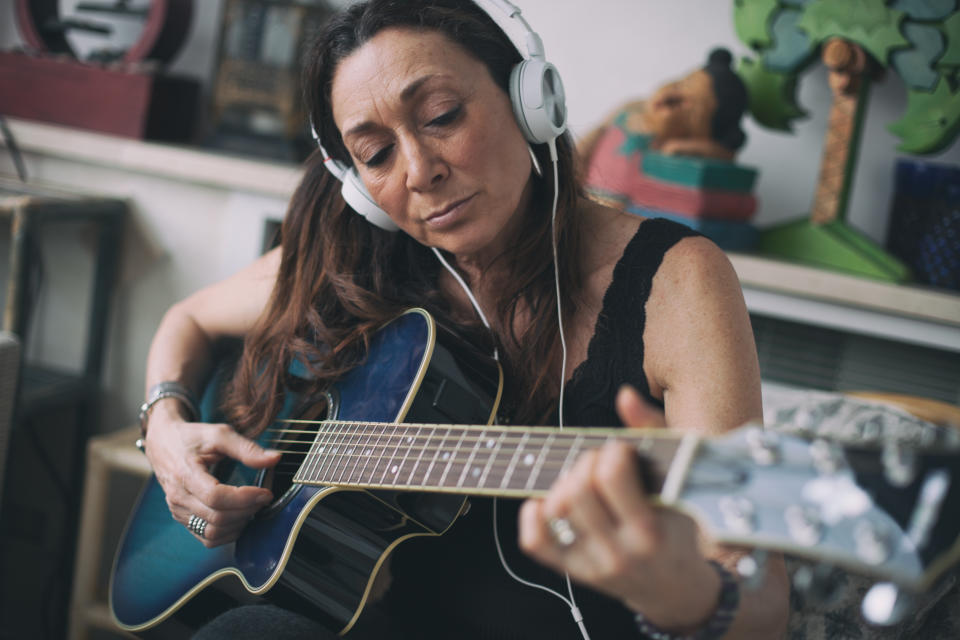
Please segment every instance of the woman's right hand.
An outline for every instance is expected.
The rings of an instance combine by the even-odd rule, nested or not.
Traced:
[[[219,482],[210,472],[214,464],[227,456],[253,468],[268,468],[280,461],[281,453],[264,449],[250,439],[239,434],[227,424],[186,422],[179,401],[171,397],[158,402],[153,408],[148,421],[145,443],[146,453],[158,481],[163,489],[173,518],[186,527],[191,517],[196,516],[207,522],[203,537],[195,535],[208,549],[235,540],[257,511],[269,504],[273,497],[269,489],[252,486],[235,486]]]

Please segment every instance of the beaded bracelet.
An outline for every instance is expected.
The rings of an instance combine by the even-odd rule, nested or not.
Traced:
[[[141,436],[135,443],[138,449],[145,453],[146,424],[151,410],[157,402],[166,398],[175,398],[184,404],[189,413],[189,418],[194,421],[199,415],[196,403],[188,389],[180,383],[175,381],[163,381],[152,386],[149,390],[147,400],[140,406],[138,414]]]
[[[721,565],[713,560],[708,560],[721,579],[721,588],[717,606],[713,613],[700,629],[690,635],[678,635],[664,631],[653,624],[640,612],[635,615],[637,627],[642,635],[653,640],[719,640],[729,628],[735,616],[740,597],[739,584],[735,577]]]

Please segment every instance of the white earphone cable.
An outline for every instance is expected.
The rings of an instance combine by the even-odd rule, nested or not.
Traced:
[[[479,304],[470,288],[459,273],[451,266],[436,247],[431,247],[433,252],[441,263],[446,269],[456,280],[468,297],[472,305],[478,314],[483,324],[487,330],[492,332],[492,328]],[[493,358],[499,362],[498,348],[494,347]]]
[[[561,359],[558,410],[558,426],[561,431],[564,427],[564,413],[565,382],[568,354],[563,319],[559,268],[558,241],[556,229],[556,218],[559,194],[558,173],[558,158],[555,138],[548,143],[553,171],[554,195],[551,216],[551,229],[555,283],[556,289],[557,317],[559,334],[561,345]],[[585,640],[590,640],[582,615],[576,603],[569,574],[565,572],[565,577],[571,610]]]
[[[563,410],[564,406],[565,380],[565,375],[567,364],[567,348],[563,320],[559,268],[558,245],[556,230],[556,218],[559,192],[558,177],[558,160],[555,139],[548,143],[553,170],[554,193],[551,216],[551,230],[557,311],[558,327],[561,345],[561,359],[558,413],[558,426],[562,430],[564,426]]]
[[[561,362],[558,413],[558,427],[563,430],[563,406],[567,357],[567,348],[563,323],[560,288],[558,246],[556,230],[556,218],[559,194],[558,173],[558,159],[555,139],[548,142],[553,172],[553,185],[554,191],[551,215],[551,230],[558,322],[561,345]],[[495,496],[493,500],[493,525],[494,541],[501,564],[510,577],[520,584],[546,591],[566,603],[585,640],[591,640],[581,612],[576,603],[569,574],[565,572],[565,580],[569,598],[550,588],[524,579],[515,573],[507,562],[502,550],[497,523],[498,500]]]
[[[567,348],[564,331],[560,291],[559,262],[556,229],[556,218],[559,194],[558,175],[558,159],[555,139],[548,143],[553,171],[553,186],[554,190],[551,214],[551,232],[559,334],[561,343],[561,362],[558,413],[559,429],[563,429],[563,405],[565,385],[565,375],[567,360]],[[565,572],[565,579],[569,598],[550,588],[524,579],[514,572],[507,562],[501,546],[497,523],[498,501],[495,496],[492,506],[494,542],[501,564],[509,576],[520,584],[545,591],[560,599],[567,605],[585,640],[591,640],[583,620],[583,616],[576,603],[569,574]],[[454,277],[465,293],[487,329],[493,330],[470,288],[461,275],[453,268],[436,247],[431,247],[433,252],[444,267]],[[494,349],[493,359],[499,361],[498,351]]]

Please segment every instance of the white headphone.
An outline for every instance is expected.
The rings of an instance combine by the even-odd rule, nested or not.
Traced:
[[[528,142],[535,144],[552,142],[565,131],[567,117],[563,84],[556,68],[545,59],[542,41],[523,18],[520,9],[507,0],[473,0],[504,32],[525,58],[511,70],[509,85],[510,98],[516,121]],[[333,159],[323,147],[316,128],[312,125],[312,133],[324,158],[324,164],[332,174],[342,182],[342,196],[349,206],[373,224],[387,231],[398,231],[397,225],[377,204],[364,185],[355,168]],[[512,32],[500,14],[519,23],[523,30],[522,37]]]

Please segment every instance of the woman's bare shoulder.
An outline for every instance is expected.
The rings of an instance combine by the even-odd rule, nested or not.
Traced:
[[[646,353],[645,366],[652,391],[661,393],[667,403],[669,424],[724,430],[760,416],[759,371],[750,322],[737,275],[725,253],[711,241],[703,237],[688,237],[679,242],[667,252],[653,282],[646,309],[647,322],[644,337]]]
[[[583,206],[582,213],[586,221],[584,230],[585,248],[585,260],[587,273],[592,274],[600,271],[612,269],[623,254],[627,245],[636,234],[644,218],[588,199]]]
[[[704,290],[721,292],[733,286],[739,291],[739,282],[728,256],[714,242],[704,236],[690,236],[679,241],[665,253],[662,263],[656,275],[655,288],[658,281],[664,285],[659,288],[669,288],[673,297],[690,295],[699,296]]]

